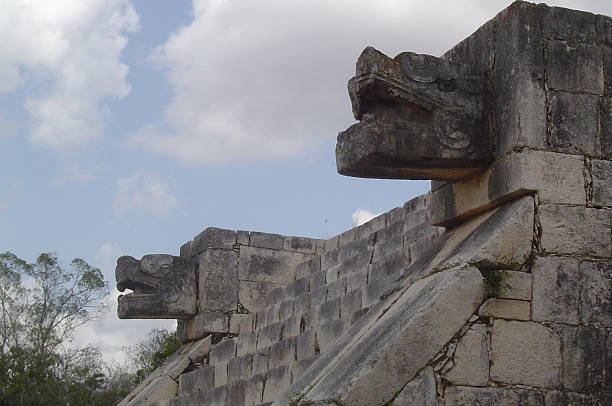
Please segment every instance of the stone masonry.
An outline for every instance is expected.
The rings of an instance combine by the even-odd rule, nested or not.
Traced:
[[[534,406],[608,406],[612,402],[612,17],[517,1],[440,57],[405,52],[392,59],[370,47],[360,57],[349,90],[357,123],[339,135],[336,153],[339,172],[350,176],[432,180],[432,191],[328,240],[209,228],[181,247],[179,256],[154,254],[141,258],[121,257],[117,269],[118,288],[135,290],[121,299],[119,311],[121,318],[176,318],[182,347],[121,402],[120,406],[311,406],[461,406],[465,405]]]

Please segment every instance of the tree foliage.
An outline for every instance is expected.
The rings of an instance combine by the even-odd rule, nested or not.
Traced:
[[[180,347],[180,343],[177,338],[175,333],[165,329],[152,329],[148,334],[146,339],[133,346],[128,347],[127,351],[130,356],[132,363],[136,368],[136,378],[138,382],[142,381],[145,377],[156,369],[171,355]]]

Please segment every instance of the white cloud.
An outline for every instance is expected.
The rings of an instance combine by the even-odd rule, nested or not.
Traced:
[[[87,182],[95,178],[94,169],[90,167],[86,168],[79,164],[75,163],[71,163],[64,166],[59,172],[53,183],[57,185],[72,184],[82,184]]]
[[[104,100],[126,96],[130,89],[126,79],[128,67],[120,62],[119,56],[127,41],[126,34],[137,29],[138,18],[129,0],[59,0],[51,1],[3,0],[0,16],[0,36],[3,42],[0,52],[0,93],[10,93],[26,82],[35,84],[36,94],[29,89],[25,105],[33,121],[30,132],[30,139],[34,144],[58,150],[64,150],[85,145],[102,137],[104,129]]]
[[[380,215],[380,213],[372,213],[371,211],[364,209],[358,208],[353,212],[352,217],[352,226],[355,227],[359,226],[363,224]]]
[[[442,52],[467,35],[488,18],[487,12],[469,2],[459,7],[446,7],[442,14],[436,2],[387,0],[373,2],[368,0],[325,0],[291,1],[277,0],[221,1],[193,0],[194,18],[192,23],[179,29],[153,54],[153,59],[165,72],[176,92],[161,122],[144,127],[129,138],[128,143],[133,147],[171,156],[186,163],[212,163],[293,156],[315,147],[323,140],[328,140],[353,121],[345,85],[353,73],[355,59],[366,46],[372,45],[392,55],[406,49],[436,54]]]
[[[157,215],[166,216],[178,209],[178,201],[175,196],[171,193],[171,179],[165,179],[155,173],[142,170],[140,170],[127,177],[121,178],[117,180],[117,193],[114,200],[114,212],[117,217],[122,217],[129,212],[146,212]]]

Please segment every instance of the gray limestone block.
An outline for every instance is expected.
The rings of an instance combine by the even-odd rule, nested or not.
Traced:
[[[215,372],[215,385],[214,383],[215,388],[222,387],[228,383],[228,361],[223,361],[214,364]]]
[[[199,257],[199,307],[201,312],[224,312],[237,310],[237,304],[239,284],[238,277],[238,253],[232,250],[209,248]]]
[[[392,223],[387,223],[386,227],[376,233],[376,243],[380,243],[389,240],[395,239],[399,236],[401,236],[404,230],[404,223],[402,218]],[[403,214],[403,210],[400,208],[398,208],[393,210],[400,210]]]
[[[283,242],[283,249],[288,251],[292,251],[299,252],[307,254],[315,254],[317,243],[319,240],[311,238],[301,237],[285,236]]]
[[[177,396],[178,384],[171,378],[165,375],[156,378],[128,403],[128,406],[145,406],[151,403],[168,399]]]
[[[579,324],[580,283],[579,262],[576,258],[558,257],[538,257],[532,267],[533,279],[533,317],[534,321],[551,322],[557,322],[569,324]]]
[[[211,401],[211,397],[213,392],[213,388],[207,388],[197,392],[180,396],[173,398],[170,406],[194,406],[205,405],[209,406]]]
[[[379,243],[377,242],[374,247],[373,255],[371,258],[372,262],[380,261],[380,260],[384,259],[390,255],[397,252],[402,252],[404,249],[403,238],[396,238],[383,241]]]
[[[612,96],[612,48],[608,47],[603,47],[604,72],[605,92],[606,96]]]
[[[237,342],[236,355],[240,356],[255,352],[257,347],[257,333],[253,332],[254,333],[244,333],[240,334],[237,338]]]
[[[541,245],[545,253],[578,255],[585,256],[609,257],[612,250],[612,245],[610,239],[610,224],[611,219],[610,210],[581,207],[577,207],[549,204],[539,206],[539,216],[542,227]]]
[[[532,300],[532,274],[520,271],[501,270],[500,273],[504,282],[504,287],[498,297],[505,299],[528,300]]]
[[[339,279],[327,284],[327,301],[335,300],[339,298],[346,293],[346,280],[345,278]]]
[[[283,323],[279,322],[264,327],[259,331],[257,343],[257,349],[273,346],[272,345],[280,341],[281,339],[283,327]]]
[[[364,250],[364,251],[354,256],[349,257],[336,267],[337,268],[338,278],[343,278],[348,276],[355,272],[366,268],[372,260],[372,251],[368,250]]]
[[[558,152],[591,156],[600,156],[599,120],[600,104],[599,97],[595,95],[550,91],[548,97],[550,108],[549,144],[551,149]]]
[[[337,235],[327,240],[325,240],[324,245],[324,252],[327,252],[338,248],[339,244],[339,236]]]
[[[580,406],[604,406],[609,405],[610,398],[607,399],[607,404],[604,396],[600,397],[576,393],[556,391],[547,391],[545,395],[545,405],[548,406],[557,405]]]
[[[580,290],[581,304],[580,312],[583,324],[601,324],[607,327],[612,327],[612,275],[610,262],[599,262],[583,261],[579,266],[581,278]]]
[[[597,45],[606,40],[600,28],[598,15],[582,11],[556,7],[550,7],[544,15],[542,23],[544,28],[542,28],[544,37],[548,39],[555,39]]]
[[[548,41],[546,53],[547,57],[547,83],[550,88],[562,90],[579,91],[600,95],[603,94],[604,88],[602,51],[600,47],[583,44],[573,44],[561,41],[552,40]]]
[[[338,248],[329,251],[326,251],[321,257],[321,270],[324,272],[331,268],[339,263],[338,256]]]
[[[416,375],[402,390],[393,401],[393,406],[438,406],[436,387],[436,381],[433,370],[429,365]]]
[[[341,247],[345,245],[354,241],[355,241],[357,235],[356,230],[357,229],[352,228],[340,234],[339,235],[339,247]]]
[[[560,387],[561,375],[561,341],[559,335],[552,329],[542,324],[530,322],[495,320],[493,326],[493,331],[491,341],[491,357],[492,363],[490,373],[491,380],[507,384],[521,384],[535,387],[552,389]]]
[[[479,315],[485,317],[490,317],[515,320],[531,320],[531,306],[529,301],[494,298],[490,298],[481,306],[478,312]]]
[[[296,337],[300,333],[301,327],[301,317],[294,317],[289,318],[284,321],[283,325],[283,329],[281,339],[285,340]]]
[[[592,175],[593,205],[598,206],[612,206],[612,161],[600,160],[592,160]]]
[[[234,313],[230,315],[230,325],[229,332],[233,334],[246,333],[250,333],[253,329],[253,324],[254,314],[240,314]]]
[[[445,406],[452,406],[481,405],[509,406],[545,406],[543,395],[538,391],[534,390],[495,388],[481,388],[462,386],[450,386],[444,391]]]
[[[210,364],[215,364],[223,361],[227,361],[232,358],[236,357],[236,340],[232,338],[228,339],[225,339],[218,343],[214,345],[210,348]]]
[[[280,292],[284,292],[284,285],[275,284],[267,282],[252,281],[240,280],[239,285],[238,300],[242,307],[251,313],[256,313],[265,309],[269,303],[270,300],[279,300],[281,303],[284,299],[284,294],[278,295],[274,293]]]
[[[546,148],[546,113],[545,92],[543,87],[544,69],[544,61],[541,46],[542,36],[540,22],[546,8],[523,2],[515,2],[499,14],[495,20],[495,68],[492,75],[496,86],[494,95],[495,117],[494,122],[497,135],[497,154],[502,154],[521,147]]]
[[[226,388],[226,394],[222,406],[245,406],[246,392],[246,384],[244,380],[240,380],[229,383]]]
[[[266,326],[267,320],[267,308],[263,309],[265,310],[260,311],[255,314],[255,330],[259,330]]]
[[[397,281],[399,277],[399,273],[397,274],[393,274],[386,277],[375,279],[370,281],[363,291],[362,302],[362,307],[369,307],[379,302],[384,296],[398,288]]]
[[[386,213],[386,225],[385,229],[387,229],[392,225],[399,222],[403,223],[403,219],[405,214],[405,212],[402,207],[397,207],[390,210]]]
[[[317,345],[322,353],[328,350],[334,342],[342,336],[350,326],[350,319],[334,319],[336,320],[325,321],[321,321],[317,327],[316,338]]]
[[[204,358],[208,355],[211,344],[212,339],[212,335],[203,338],[194,343],[189,349],[186,353],[187,357],[194,363],[197,364],[201,363]]]
[[[312,291],[317,288],[324,287],[326,283],[326,280],[325,280],[327,272],[325,271],[319,271],[312,274],[310,282],[310,290]]]
[[[601,124],[602,154],[604,158],[608,159],[612,159],[612,97],[602,97],[601,100],[602,105],[601,110]]]
[[[292,371],[292,375],[293,381],[297,380],[305,371],[313,363],[318,359],[319,355],[318,355],[313,356],[313,357],[299,361],[294,365]]]
[[[329,284],[335,282],[338,278],[339,271],[341,264],[339,264],[329,268],[326,272],[325,279],[326,284]]]
[[[270,249],[264,248],[244,247],[240,250],[239,273],[240,280],[265,282],[285,284],[292,282],[295,278],[297,265],[310,258],[305,254]]]
[[[225,333],[229,332],[229,314],[213,312],[206,312],[204,313],[200,313],[193,319],[187,321],[186,326],[186,337],[190,340],[201,338],[211,333]]]
[[[602,328],[591,327],[555,325],[554,328],[561,337],[563,362],[561,379],[563,388],[572,391],[590,393],[600,393],[604,391],[605,387],[606,360],[604,355],[606,351],[606,330]]]
[[[346,277],[346,287],[347,291],[351,291],[364,288],[366,286],[368,278],[368,268],[364,268],[359,270]]]
[[[339,297],[335,299],[324,303],[320,305],[319,322],[326,322],[340,318],[340,299]]]
[[[296,362],[296,342],[295,338],[289,338],[272,345],[270,349],[270,358],[269,365],[270,369],[272,369],[287,365],[291,365]]]
[[[443,376],[446,380],[455,385],[480,386],[487,386],[489,382],[489,341],[485,324],[474,324],[458,342],[453,358],[454,362],[453,367]]]
[[[319,350],[316,341],[316,331],[313,329],[309,329],[299,334],[296,338],[296,358],[298,362],[304,360],[309,359],[317,355]]]
[[[242,230],[238,230],[237,233],[237,243],[240,245],[246,245],[246,246],[250,245],[250,232],[248,231]]]
[[[209,248],[221,248],[232,249],[237,241],[237,235],[235,231],[231,230],[215,228],[216,227],[209,227],[193,239],[191,250],[192,258],[200,254]]]
[[[310,308],[312,301],[312,296],[310,293],[306,293],[297,297],[294,304],[294,314],[296,315],[300,315],[305,312]],[[321,288],[318,289],[321,290]]]
[[[179,251],[180,253],[180,257],[187,259],[192,259],[191,248],[192,241],[189,241],[187,242],[181,246]]]
[[[245,385],[245,406],[253,406],[258,405],[262,402],[264,385],[265,384],[266,376],[265,374],[259,374],[253,376],[250,380],[246,381]]]
[[[612,393],[612,379],[609,378],[612,377],[612,332],[608,331],[607,339],[606,344],[606,354],[605,358],[606,367],[605,376],[607,377],[606,382],[605,393]]]
[[[310,277],[303,277],[296,280],[290,283],[286,286],[287,298],[289,299],[293,299],[301,294],[308,293],[310,288]]]
[[[208,402],[210,402],[210,406],[230,406],[225,403],[228,399],[228,388],[225,386],[219,386],[221,387],[216,387],[211,390],[210,395]]]
[[[275,304],[280,303],[286,300],[287,300],[287,292],[286,285],[274,285],[273,290],[269,292],[268,298],[266,302],[268,306]]]
[[[361,309],[362,301],[362,289],[356,289],[342,296],[340,300],[340,314],[342,318],[351,319],[353,314],[357,311]]]
[[[265,348],[258,349],[254,354],[253,361],[253,375],[261,374],[265,374],[268,372],[269,368],[270,348],[269,347]]]
[[[327,286],[325,285],[318,288],[312,290],[311,294],[311,307],[316,304],[320,304],[324,302],[326,300],[327,296]]]
[[[300,322],[301,328],[300,326],[300,331],[318,327],[319,322],[320,310],[320,305],[313,305],[310,309],[301,316]]]
[[[296,266],[296,278],[301,278],[309,276],[321,270],[321,258],[322,257],[318,256],[311,259],[301,263]]]
[[[287,366],[283,366],[278,368],[269,370],[263,394],[263,402],[273,402],[291,385],[291,369]]]
[[[409,264],[409,258],[405,251],[402,249],[392,252],[369,265],[368,270],[368,280],[372,281],[389,277],[393,275],[397,275],[400,271],[403,268]]]
[[[294,301],[292,300],[289,300],[282,302],[279,307],[279,320],[282,321],[289,318],[293,316],[294,312]],[[300,296],[301,297],[305,295]]]
[[[274,304],[276,305],[269,306],[266,310],[266,324],[269,325],[280,321],[280,304]]]
[[[249,379],[252,375],[253,367],[253,354],[246,354],[229,360],[228,365],[228,379],[230,383],[237,380],[245,380]]]
[[[277,250],[283,250],[283,241],[284,237],[283,235],[266,233],[258,232],[250,232],[250,246],[254,247],[274,249]]]
[[[206,365],[192,371],[181,374],[179,378],[178,394],[179,396],[196,392],[208,388],[212,388],[214,385],[214,366],[210,365]]]

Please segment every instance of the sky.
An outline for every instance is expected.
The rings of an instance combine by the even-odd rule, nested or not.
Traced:
[[[354,122],[346,87],[358,55],[367,46],[373,46],[391,56],[403,51],[441,55],[511,3],[503,0],[332,0],[3,0],[0,29],[3,45],[0,49],[0,247],[32,262],[39,253],[54,251],[67,264],[76,256],[101,269],[112,289],[103,318],[78,329],[73,345],[99,344],[107,359],[123,360],[122,348],[143,339],[151,327],[175,327],[175,321],[117,320],[114,266],[118,255],[177,254],[180,246],[209,226],[323,238],[328,238],[429,190],[429,181],[393,181],[342,177],[335,172],[335,136]],[[612,15],[612,4],[608,0],[556,1],[548,3]]]

